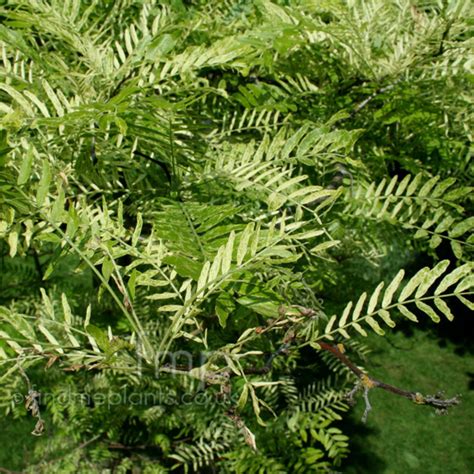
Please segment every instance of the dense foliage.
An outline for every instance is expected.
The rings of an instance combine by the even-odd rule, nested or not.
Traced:
[[[470,1],[373,0],[181,2],[46,0],[4,0],[0,2],[0,228],[1,272],[0,319],[1,405],[17,417],[27,412],[15,395],[25,394],[35,434],[43,434],[52,453],[30,469],[34,472],[99,472],[105,468],[159,473],[174,469],[203,472],[323,472],[341,464],[351,445],[338,422],[349,407],[345,397],[358,377],[321,345],[330,342],[359,364],[368,349],[362,341],[369,330],[381,335],[401,320],[453,318],[458,301],[472,309],[473,216],[469,218],[472,62],[468,29]],[[433,263],[429,268],[418,264],[420,254]]]

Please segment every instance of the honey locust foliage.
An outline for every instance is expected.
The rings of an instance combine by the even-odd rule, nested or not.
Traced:
[[[336,424],[348,407],[343,396],[355,379],[346,366],[322,351],[317,341],[342,342],[352,358],[368,351],[359,338],[371,331],[381,335],[403,318],[415,322],[455,318],[455,299],[472,309],[472,211],[469,162],[470,114],[469,2],[360,0],[180,2],[10,0],[0,2],[0,225],[1,273],[0,320],[1,406],[9,413],[26,415],[14,394],[25,394],[37,435],[43,433],[30,472],[97,471],[115,466],[159,473],[176,469],[187,472],[321,472],[337,467],[349,452],[349,440]],[[401,267],[416,266],[415,254],[428,254],[434,263],[410,274]]]

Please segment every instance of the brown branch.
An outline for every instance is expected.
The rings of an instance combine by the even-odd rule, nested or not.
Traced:
[[[359,381],[355,388],[349,393],[349,399],[359,390],[363,388],[366,402],[366,413],[364,413],[365,419],[370,408],[367,396],[368,390],[372,388],[379,388],[403,397],[408,399],[418,404],[429,405],[441,410],[445,410],[450,407],[460,403],[458,395],[450,399],[446,399],[442,398],[441,394],[425,396],[418,392],[408,391],[387,383],[375,379],[366,374],[354,364],[348,358],[337,346],[326,343],[319,340],[317,343],[322,349],[330,352],[336,357],[354,373],[358,377]]]

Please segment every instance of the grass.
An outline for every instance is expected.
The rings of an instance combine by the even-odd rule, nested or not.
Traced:
[[[373,377],[403,388],[433,395],[442,389],[447,397],[462,394],[462,403],[452,409],[445,415],[437,415],[433,408],[416,405],[405,399],[377,389],[370,393],[372,408],[366,426],[360,421],[364,410],[364,402],[359,398],[344,430],[351,438],[351,455],[341,470],[345,473],[382,473],[386,474],[429,473],[472,474],[474,470],[474,367],[472,363],[472,353],[449,342],[441,341],[431,334],[417,329],[409,336],[400,331],[384,337],[371,336],[368,345],[374,349],[364,364]]]

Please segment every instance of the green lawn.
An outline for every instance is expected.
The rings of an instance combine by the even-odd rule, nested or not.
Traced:
[[[442,347],[434,336],[420,330],[408,337],[401,332],[392,333],[384,338],[372,336],[368,342],[373,349],[364,365],[373,377],[406,389],[418,391],[424,394],[433,394],[443,389],[447,398],[457,394],[462,394],[462,404],[450,410],[448,414],[440,416],[430,407],[418,406],[405,399],[378,389],[371,391],[370,398],[373,409],[365,426],[360,420],[365,406],[360,397],[351,415],[350,431],[352,444],[351,448],[352,454],[341,470],[345,473],[373,473],[400,474],[415,473],[472,474],[474,470],[474,366],[471,353],[457,349],[451,342]]]

